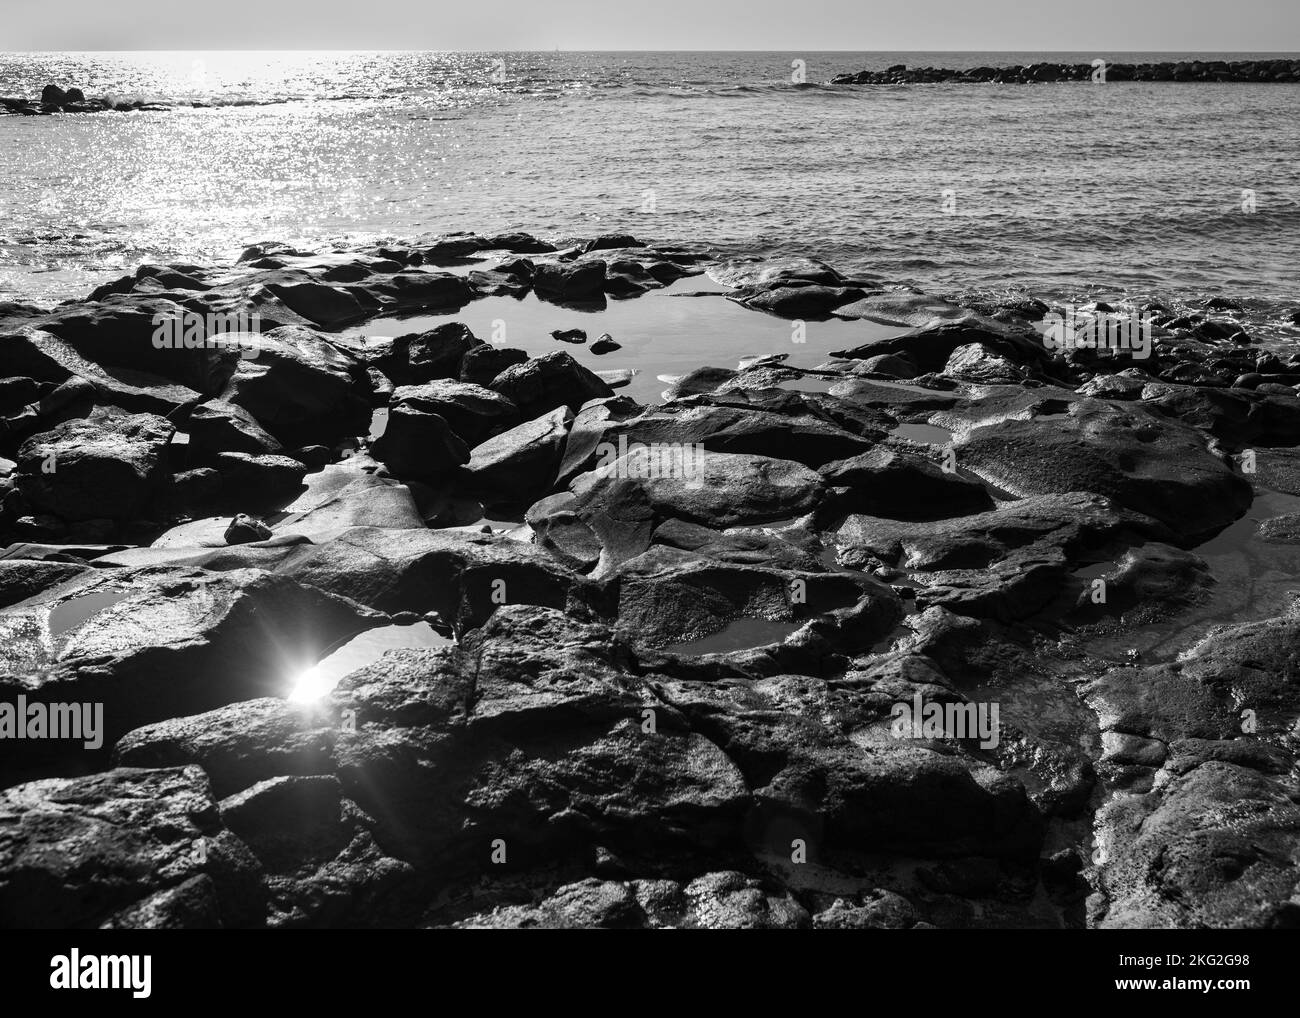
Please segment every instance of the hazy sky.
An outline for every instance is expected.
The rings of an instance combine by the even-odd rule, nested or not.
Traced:
[[[1093,51],[1151,50],[1292,52],[1300,50],[1300,1],[1287,0],[802,0],[654,0],[648,4],[614,0],[434,0],[169,0],[0,0],[0,50],[183,49],[693,49],[848,50],[1000,50]]]

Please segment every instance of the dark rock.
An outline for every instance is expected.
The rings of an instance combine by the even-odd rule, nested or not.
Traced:
[[[353,286],[351,292],[365,294],[368,302],[375,307],[383,306],[387,309],[407,314],[418,312],[444,312],[458,309],[471,302],[477,296],[468,279],[453,274],[428,272],[417,268],[387,275],[375,275]],[[431,255],[435,260],[440,256],[435,253]]]
[[[315,705],[294,703],[277,696],[243,701],[200,714],[172,719],[138,728],[124,736],[115,746],[113,760],[118,766],[134,768],[171,767],[193,762],[200,765],[210,778],[216,795],[224,798],[275,776],[329,774],[332,748],[339,731]]]
[[[979,322],[966,309],[959,309],[967,321],[944,321],[925,325],[900,337],[874,342],[851,350],[834,352],[832,356],[863,359],[888,354],[904,355],[926,372],[943,372],[956,351],[974,344],[978,346],[972,366],[981,362],[998,366],[998,370],[1005,372],[1002,362],[1051,375],[1050,358],[1036,333],[1006,326],[991,321]],[[839,309],[838,314],[844,314],[846,309]],[[894,324],[911,324],[899,321]]]
[[[172,474],[168,503],[181,507],[182,511],[192,508],[209,505],[219,497],[221,489],[221,476],[218,471],[210,467],[201,467]]]
[[[555,351],[506,368],[494,379],[489,387],[505,396],[517,406],[523,419],[533,419],[562,405],[575,411],[588,401],[612,396],[613,392],[603,381],[563,351]]]
[[[400,386],[395,390],[390,402],[391,409],[439,415],[467,445],[472,446],[514,426],[518,422],[519,412],[513,403],[496,391],[467,382],[440,380],[419,385]]]
[[[1280,544],[1300,544],[1300,515],[1294,514],[1289,514],[1262,520],[1259,525],[1259,536],[1261,540],[1271,543]]]
[[[555,252],[556,247],[529,234],[518,232],[498,235],[488,238],[485,242],[485,249],[498,250],[506,250],[520,254],[529,254]]]
[[[664,399],[673,400],[688,396],[715,392],[725,384],[737,378],[739,373],[732,369],[712,367],[700,367],[692,370],[682,376],[666,390]]]
[[[599,259],[570,265],[551,263],[540,263],[535,268],[532,281],[534,292],[540,297],[561,303],[578,303],[600,297],[604,291],[607,264]]]
[[[365,388],[357,382],[353,372],[360,374],[357,362],[311,330],[284,326],[261,335],[256,358],[242,359],[222,399],[249,412],[265,430],[290,447],[324,439],[331,441],[343,436],[365,432],[370,414]]]
[[[234,545],[267,540],[272,536],[272,530],[260,520],[244,514],[238,514],[231,521],[224,534],[227,544]]]
[[[954,379],[975,384],[1017,384],[1024,376],[1024,371],[1001,354],[982,343],[971,343],[956,348],[949,357],[942,373]]]
[[[875,562],[905,570],[917,583],[917,606],[940,605],[957,614],[1008,621],[1029,617],[1043,610],[1066,587],[1068,566],[1085,562],[1087,555],[1122,540],[1169,538],[1169,532],[1149,518],[1120,510],[1107,498],[1077,491],[1066,494],[1028,497],[989,512],[928,523],[897,521],[858,515],[848,516],[836,534],[840,562],[855,568]]]
[[[73,304],[53,311],[43,324],[45,330],[65,341],[83,358],[107,370],[115,368],[127,369],[159,376],[206,395],[214,395],[222,389],[239,359],[238,351],[208,342],[205,320],[187,317],[185,308],[169,299],[113,295],[97,303]],[[158,345],[159,332],[169,321],[177,324],[170,338],[165,331],[159,341],[173,340],[172,346]],[[196,328],[198,333],[191,337],[187,331]]]
[[[588,241],[583,247],[584,253],[598,250],[632,248],[643,248],[647,246],[645,243],[628,234],[602,234]]]
[[[258,866],[246,847],[223,826],[205,774],[196,766],[162,770],[120,769],[84,777],[45,780],[0,791],[0,822],[8,833],[0,847],[0,913],[6,926],[59,929],[125,925],[255,927],[264,924],[265,896]]]
[[[769,289],[791,284],[800,285],[820,285],[830,287],[844,286],[848,281],[838,271],[820,260],[809,258],[767,259],[741,259],[721,263],[709,269],[709,275],[722,285],[739,288]]]
[[[830,649],[845,653],[864,650],[892,630],[903,614],[897,597],[889,587],[857,574],[796,573],[759,566],[725,565],[698,555],[654,545],[645,552],[618,565],[617,633],[635,647],[661,649],[714,635],[739,618],[789,623],[784,634],[774,635],[766,642],[781,665],[791,667],[798,647],[811,644],[801,671],[816,673]]]
[[[38,402],[40,395],[40,390],[34,379],[23,377],[0,378],[0,417],[8,418],[20,413],[29,405]]]
[[[20,490],[29,503],[69,521],[108,517],[115,519],[134,519],[160,491],[167,479],[166,452],[175,430],[171,423],[157,416],[104,413],[92,418],[66,421],[50,431],[27,440],[18,451],[16,479]]]
[[[16,558],[0,558],[0,608],[6,608],[59,585],[84,573],[89,567],[86,563]]]
[[[594,534],[605,550],[604,560],[607,566],[645,550],[655,521],[672,517],[716,527],[760,523],[790,518],[813,510],[825,495],[821,477],[801,464],[761,456],[699,452],[677,458],[640,445],[596,470],[578,476],[571,484],[574,500],[551,510],[570,513]]]
[[[246,505],[261,511],[277,510],[292,500],[302,490],[302,481],[308,469],[301,462],[287,456],[266,454],[256,455],[239,452],[227,452],[216,455],[214,465],[222,477],[222,501]]]
[[[1202,440],[1192,429],[1137,408],[1121,407],[1086,399],[1070,405],[1069,414],[1028,420],[1005,419],[964,433],[955,443],[958,464],[1016,496],[1087,491],[1109,496],[1122,506],[1160,521],[1187,538],[1214,532],[1240,516],[1251,502],[1250,485],[1207,451]]]
[[[373,443],[373,454],[399,476],[434,478],[470,461],[469,449],[441,415],[399,405],[390,411],[384,434]]]
[[[622,258],[608,262],[604,289],[607,294],[616,298],[629,298],[638,296],[648,291],[660,288],[665,284],[644,265],[631,259]]]
[[[1289,900],[1296,890],[1297,838],[1300,833],[1300,809],[1277,780],[1248,767],[1211,759],[1186,775],[1172,779],[1158,791],[1113,801],[1102,813],[1108,861],[1101,878],[1106,910],[1093,919],[1102,928],[1294,927],[1297,909]]]
[[[525,351],[514,348],[498,348],[484,343],[466,350],[459,365],[458,373],[460,380],[486,387],[505,369],[516,364],[521,364],[528,360],[528,355]]]
[[[343,287],[333,286],[322,283],[304,282],[293,284],[268,284],[267,289],[295,312],[320,327],[329,330],[337,330],[366,318],[369,314],[353,294]]]
[[[1189,552],[1157,542],[1126,550],[1114,569],[1103,574],[1105,602],[1094,601],[1091,585],[1079,595],[1076,612],[1084,614],[1123,613],[1125,624],[1136,625],[1149,624],[1171,616],[1190,605],[1206,600],[1206,590],[1214,581],[1204,560]]]
[[[569,441],[562,478],[567,479],[638,446],[697,447],[710,452],[751,454],[788,459],[816,468],[830,461],[862,453],[884,437],[891,420],[871,411],[857,409],[829,397],[772,390],[680,399],[630,415],[599,410],[579,415],[580,437]]]
[[[377,360],[376,364],[386,375],[399,385],[420,384],[438,379],[456,378],[462,371],[462,364],[472,352],[477,356],[488,356],[493,349],[475,337],[467,327],[457,322],[449,322],[425,333],[400,336],[394,339],[390,351]]]
[[[521,298],[530,290],[528,281],[515,275],[498,271],[487,271],[473,270],[468,274],[467,278],[476,295],[484,297],[508,297]]]
[[[224,400],[211,400],[192,409],[187,426],[189,437],[188,454],[192,463],[211,463],[222,452],[238,452],[252,455],[277,454],[282,451],[282,445],[260,425],[255,417],[244,408]]]
[[[8,371],[27,374],[36,381],[64,385],[88,386],[88,398],[99,406],[116,407],[131,413],[156,413],[162,417],[202,398],[198,392],[162,376],[128,368],[102,367],[87,360],[68,343],[56,336],[36,329],[26,329],[21,333],[0,337],[0,346]],[[53,409],[43,400],[39,410],[43,415]],[[51,401],[53,393],[44,398]]]
[[[982,485],[953,473],[946,472],[938,465],[919,456],[892,449],[878,447],[859,455],[823,465],[820,472],[828,485],[850,489],[841,503],[855,511],[884,518],[923,520],[975,514],[994,508],[993,501]]]
[[[472,449],[466,469],[475,490],[484,492],[502,500],[525,503],[531,502],[551,488],[555,481],[573,414],[567,407],[560,407],[550,412],[495,436]]]
[[[859,300],[864,296],[864,290],[852,287],[833,287],[812,284],[800,286],[779,286],[762,290],[754,294],[735,298],[748,307],[789,318],[825,316],[843,306]]]
[[[882,324],[927,329],[942,323],[976,323],[980,317],[967,308],[924,294],[896,290],[868,296],[835,308],[837,317],[871,320]],[[895,352],[891,349],[877,349],[874,353]],[[870,354],[858,353],[848,356],[866,356]],[[951,352],[951,348],[944,353],[945,358]]]

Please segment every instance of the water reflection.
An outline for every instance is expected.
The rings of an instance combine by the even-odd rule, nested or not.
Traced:
[[[408,626],[389,625],[371,630],[354,637],[314,665],[294,677],[288,699],[294,702],[308,702],[329,694],[343,677],[377,660],[385,651],[394,649],[451,646],[455,641],[438,633],[426,621]]]

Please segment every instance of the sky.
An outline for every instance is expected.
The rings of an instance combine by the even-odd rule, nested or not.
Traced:
[[[650,3],[607,0],[385,0],[373,5],[341,0],[0,0],[0,50],[207,50],[236,49],[597,50],[718,49],[796,51],[926,51],[930,50],[1300,52],[1300,2],[1294,0],[822,0],[654,0]]]

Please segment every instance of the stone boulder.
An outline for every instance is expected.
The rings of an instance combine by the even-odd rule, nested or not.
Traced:
[[[454,379],[460,375],[462,363],[471,351],[491,351],[495,349],[480,341],[466,326],[458,322],[449,322],[422,333],[397,336],[373,363],[398,385],[421,384],[438,379]]]
[[[373,454],[399,476],[426,479],[439,477],[470,461],[469,448],[442,416],[406,406],[398,406],[390,410],[385,433],[373,443]]]
[[[69,420],[50,431],[27,440],[18,451],[16,478],[19,489],[31,504],[67,520],[109,518],[130,521],[146,510],[168,480],[167,454],[175,428],[167,419],[146,414],[103,413],[91,418]]]
[[[369,420],[368,389],[356,379],[363,376],[355,359],[341,351],[314,330],[284,326],[257,336],[256,357],[242,359],[222,398],[250,413],[265,430],[289,447],[293,447],[365,432]]]
[[[469,446],[477,445],[495,435],[514,427],[518,422],[519,412],[514,403],[497,392],[471,383],[446,380],[440,380],[417,385],[397,387],[390,400],[390,408],[418,413],[435,414],[445,420],[455,434]]]
[[[499,434],[474,447],[465,468],[473,489],[499,501],[532,502],[554,485],[573,415],[566,405]]]
[[[565,351],[555,351],[509,367],[496,376],[489,387],[512,401],[519,409],[522,419],[530,420],[565,405],[576,412],[588,401],[613,396],[613,390],[596,375],[581,365]]]
[[[1210,535],[1238,518],[1251,503],[1251,485],[1207,450],[1204,438],[1186,426],[1130,405],[1117,406],[1097,400],[1083,399],[1069,405],[1067,413],[1024,419],[1006,419],[970,430],[955,441],[956,457],[960,467],[1018,497],[1085,490],[1110,497],[1127,509],[1157,519],[1186,540]]]
[[[157,928],[218,928],[257,927],[264,924],[265,894],[258,865],[246,846],[223,825],[205,775],[197,766],[155,770],[124,768],[82,777],[40,780],[0,791],[0,822],[7,834],[0,842],[0,921],[7,927],[78,929],[141,925]]]

